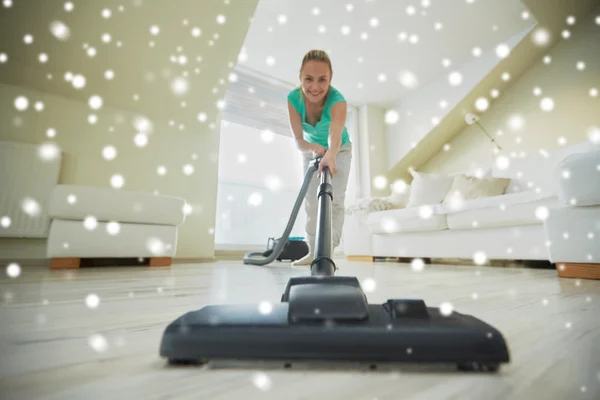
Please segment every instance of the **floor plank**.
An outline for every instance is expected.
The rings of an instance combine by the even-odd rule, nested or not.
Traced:
[[[338,274],[356,276],[363,282],[372,278],[375,290],[367,293],[370,303],[379,303],[393,297],[419,297],[434,307],[448,300],[457,311],[476,316],[498,328],[506,336],[513,360],[496,375],[459,373],[454,370],[428,366],[384,365],[370,372],[367,365],[342,363],[300,363],[284,370],[279,363],[244,364],[218,361],[203,367],[169,367],[158,355],[159,340],[166,325],[183,313],[210,303],[257,303],[263,301],[278,302],[290,276],[307,274],[307,269],[290,267],[288,263],[275,263],[268,267],[250,266],[230,261],[196,264],[173,264],[172,268],[122,267],[82,268],[75,270],[50,270],[45,266],[23,266],[18,277],[0,276],[0,390],[3,399],[93,399],[116,398],[305,399],[442,399],[485,398],[600,399],[600,281],[559,278],[554,270],[428,264],[422,272],[412,271],[410,264],[355,262],[340,258]]]

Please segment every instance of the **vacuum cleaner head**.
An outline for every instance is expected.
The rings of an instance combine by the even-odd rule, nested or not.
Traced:
[[[185,314],[170,324],[165,330],[160,348],[160,355],[173,363],[200,363],[212,359],[305,361],[316,360],[380,362],[455,363],[459,369],[496,372],[501,364],[509,361],[509,353],[502,334],[493,327],[471,316],[455,312],[448,316],[442,315],[438,308],[427,307],[422,299],[391,299],[382,304],[369,304],[356,277],[311,276],[291,278],[279,304],[267,305],[212,305]]]

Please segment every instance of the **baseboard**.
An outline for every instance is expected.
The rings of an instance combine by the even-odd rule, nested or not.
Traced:
[[[531,268],[554,269],[553,264],[547,260],[532,260],[510,259],[488,259],[484,265],[485,266],[489,266],[509,268]],[[464,258],[431,258],[431,264],[452,265],[470,265],[477,266],[472,259]]]
[[[554,269],[553,264],[547,260],[522,260],[500,259],[490,259],[492,260],[487,260],[484,266],[488,266],[510,268],[529,268],[550,269]],[[389,257],[367,256],[358,256],[354,255],[345,257],[350,261],[373,262],[411,263],[414,258],[408,257]],[[466,266],[470,265],[477,266],[472,259],[464,258],[427,258],[421,257],[426,264],[451,265]]]
[[[51,260],[47,258],[2,258],[0,261],[0,267],[3,267],[11,263],[16,263],[20,266],[24,268],[41,267],[49,267],[51,264]]]
[[[38,261],[46,258],[47,246],[47,238],[22,238],[0,237],[0,253],[3,259],[12,259],[12,262],[17,262],[14,260],[33,260]]]
[[[237,261],[241,262],[246,254],[250,251],[256,251],[254,250],[216,250],[215,253],[215,259],[221,261]],[[334,252],[333,259],[337,259],[344,258],[344,254],[339,252]],[[266,250],[265,249],[257,250],[261,252]]]
[[[250,251],[259,251],[257,250],[215,250],[215,259],[218,260],[242,260],[245,254],[246,254]]]
[[[30,268],[37,267],[50,268],[52,264],[52,259],[48,258],[13,258],[9,259],[3,258],[0,261],[0,267],[6,266],[11,263],[15,263],[19,264],[23,268]],[[173,258],[172,261],[173,264],[183,264],[204,263],[208,263],[217,261],[217,257],[209,258],[190,258],[180,257],[178,258]]]
[[[217,261],[217,257],[205,258],[196,258],[178,257],[174,257],[172,260],[173,264],[181,264],[202,263],[209,263]]]

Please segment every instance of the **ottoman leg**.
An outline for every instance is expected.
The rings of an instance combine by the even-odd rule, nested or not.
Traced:
[[[569,278],[592,279],[600,279],[600,264],[596,263],[557,263],[556,266],[559,276],[563,278]]]
[[[170,257],[152,257],[151,259],[150,257],[149,265],[152,266],[171,266],[172,262],[172,258]]]
[[[79,268],[81,263],[81,259],[79,258],[52,258],[51,263],[51,268],[54,269],[70,269]]]

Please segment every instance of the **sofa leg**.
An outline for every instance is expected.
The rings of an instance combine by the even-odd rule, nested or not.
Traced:
[[[70,269],[79,268],[81,264],[81,259],[79,258],[52,258],[51,263],[51,268],[54,269]]]
[[[560,262],[556,264],[556,268],[558,272],[558,276],[564,278],[570,278],[593,279],[600,279],[600,263],[564,263]]]
[[[172,258],[170,257],[152,257],[151,259],[150,257],[149,265],[152,266],[171,266],[172,262]]]
[[[371,256],[358,256],[354,255],[356,256],[347,256],[347,260],[349,261],[368,262],[373,262],[375,261],[375,257]]]

